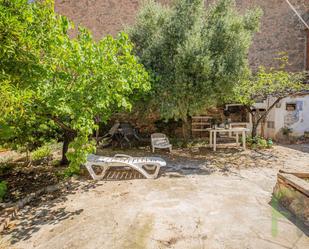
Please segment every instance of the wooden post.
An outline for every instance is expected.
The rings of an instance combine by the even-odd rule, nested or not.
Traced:
[[[243,149],[246,150],[246,133],[244,130],[242,133],[242,137]]]
[[[209,138],[210,147],[211,147],[213,143],[212,138],[213,140],[212,135],[212,131],[211,130],[209,131],[210,135],[210,140]]]
[[[306,49],[306,70],[309,70],[309,29],[307,29],[307,36],[306,40],[307,44]]]
[[[213,150],[216,151],[216,131],[214,131],[214,137]]]
[[[232,132],[229,132],[229,136],[231,139],[232,135]],[[229,124],[229,129],[233,128],[232,127],[232,124]]]
[[[236,131],[236,145],[238,148],[239,144],[239,133],[240,132]]]

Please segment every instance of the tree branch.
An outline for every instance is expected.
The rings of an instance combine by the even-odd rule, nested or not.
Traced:
[[[66,131],[73,132],[71,133],[76,133],[76,131],[72,129],[61,121],[59,118],[53,116],[49,117],[60,127]]]
[[[257,125],[258,124],[260,123],[262,119],[266,118],[269,113],[277,103],[283,99],[285,97],[278,97],[274,102],[261,116],[257,121]]]
[[[246,110],[253,116],[254,116],[253,113],[253,112],[251,108],[251,106],[247,105],[245,105]]]

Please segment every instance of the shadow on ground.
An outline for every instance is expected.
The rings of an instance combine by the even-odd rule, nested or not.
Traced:
[[[3,235],[10,235],[10,243],[13,244],[17,243],[18,241],[31,239],[32,235],[40,230],[42,226],[47,225],[55,225],[65,220],[70,219],[74,219],[74,217],[80,215],[83,211],[83,209],[73,210],[75,211],[69,211],[64,207],[59,207],[59,204],[64,204],[68,200],[67,195],[77,193],[75,191],[86,192],[104,184],[100,183],[87,181],[77,181],[75,182],[69,182],[64,189],[50,194],[43,195],[37,198],[32,201],[18,212],[14,218],[3,232]]]
[[[167,152],[164,150],[157,150],[156,153],[151,153],[149,148],[146,147],[142,149],[137,149],[117,150],[109,149],[99,150],[97,154],[104,156],[113,156],[116,154],[127,154],[134,157],[143,157],[147,156],[152,157],[161,157],[167,162],[167,166],[161,168],[159,177],[184,177],[190,175],[209,175],[217,172],[225,174],[230,173],[235,169],[253,167],[263,167],[267,166],[269,162],[273,162],[278,160],[278,158],[272,150],[256,150],[258,151],[251,150],[243,151],[242,149],[234,148],[218,148],[217,152],[213,152],[210,148],[205,147],[181,149],[173,149],[172,153]],[[105,180],[128,180],[128,178],[121,179],[125,173],[117,172],[108,172]],[[129,179],[137,179],[144,178],[140,175],[129,173],[133,176]],[[120,178],[115,177],[119,174]]]
[[[273,233],[276,233],[277,226],[279,225],[278,222],[283,217],[287,219],[291,222],[300,230],[307,236],[309,236],[309,226],[306,226],[302,220],[301,220],[287,209],[273,196],[269,204],[274,210],[273,214],[272,215]]]
[[[174,150],[173,153],[166,152],[163,150],[152,153],[148,150],[135,149],[125,150],[115,150],[105,149],[107,150],[102,150],[97,153],[99,155],[109,156],[113,156],[120,153],[125,154],[136,157],[159,157],[165,160],[167,163],[166,167],[162,167],[160,171],[159,177],[165,176],[174,177],[183,177],[187,175],[194,175],[198,174],[203,175],[208,175],[216,171],[209,163],[209,161],[204,157],[194,157],[190,152],[179,153],[185,150]],[[139,174],[131,173],[132,176],[130,180],[135,179],[139,179],[143,177]],[[108,178],[104,180],[123,180],[113,177],[110,179]],[[109,175],[107,171],[107,176],[114,175],[118,174],[110,174]],[[128,180],[126,177],[125,180]]]
[[[305,153],[309,153],[309,144],[293,144],[289,145],[285,144],[280,144],[281,146],[291,149]]]
[[[183,177],[193,175],[210,175],[216,172],[227,174],[233,173],[234,169],[253,167],[263,167],[267,166],[271,167],[278,164],[278,155],[272,150],[255,151],[251,150],[244,151],[233,148],[219,148],[217,152],[213,152],[210,148],[202,148],[176,149],[171,153],[163,151],[157,151],[153,155],[148,148],[124,150],[105,150],[97,152],[100,155],[109,156],[113,156],[118,153],[124,154],[128,154],[132,156],[157,156],[162,158],[167,161],[167,166],[162,168],[159,177]],[[72,219],[82,213],[83,209],[75,210],[68,210],[64,208],[68,195],[76,193],[76,191],[82,192],[86,192],[104,184],[104,181],[95,182],[89,181],[90,177],[88,172],[83,169],[84,173],[79,179],[68,183],[65,189],[55,193],[43,195],[36,200],[25,207],[16,215],[16,219],[11,223],[8,229],[3,232],[10,235],[12,244],[22,240],[28,240],[32,235],[40,230],[43,225],[56,225],[65,220]]]

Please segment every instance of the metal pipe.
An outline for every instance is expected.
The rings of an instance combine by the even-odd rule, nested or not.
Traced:
[[[309,31],[309,26],[297,11],[294,7],[289,1],[290,0],[286,0],[286,1],[290,7],[295,13],[302,22],[304,24]]]

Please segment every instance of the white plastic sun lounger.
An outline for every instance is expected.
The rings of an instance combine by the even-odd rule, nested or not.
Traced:
[[[169,149],[170,153],[172,149],[172,146],[169,141],[169,140],[165,134],[161,133],[153,133],[151,136],[151,140],[152,152],[156,151],[155,150],[155,148],[164,149]]]
[[[98,156],[96,155],[90,154],[87,159],[87,163],[85,165],[91,176],[95,180],[100,180],[104,178],[105,174],[109,168],[114,167],[128,167],[134,169],[140,173],[148,179],[155,179],[158,175],[160,168],[166,166],[166,162],[162,159],[157,157],[133,157],[126,155],[122,154],[118,154],[113,157]],[[103,171],[98,176],[93,170],[92,166],[99,166],[103,167]],[[154,173],[149,173],[149,171],[153,171],[154,169]]]

